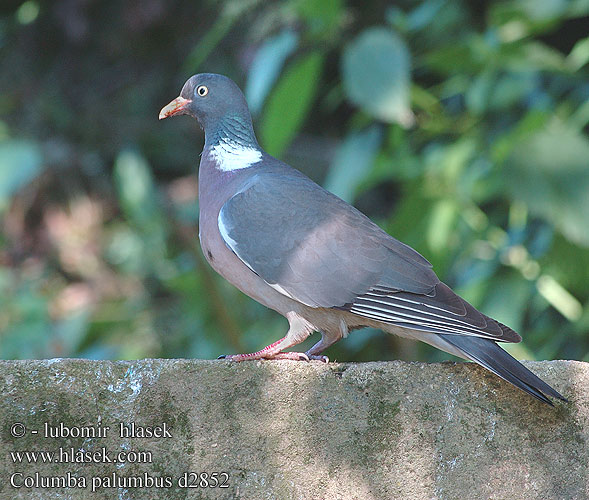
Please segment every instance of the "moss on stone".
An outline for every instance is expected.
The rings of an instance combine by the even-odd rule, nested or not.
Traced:
[[[419,499],[424,498],[583,498],[588,490],[589,364],[574,362],[529,363],[530,367],[573,401],[550,408],[470,364],[375,363],[357,364],[272,362],[234,364],[222,361],[174,360],[121,361],[51,360],[0,362],[0,447],[5,450],[0,463],[0,499],[87,499],[116,498],[181,500],[199,498],[274,498],[278,499],[321,498]],[[47,491],[11,488],[6,481],[12,472],[22,469],[56,476],[69,471],[87,476],[112,474],[180,477],[185,472],[229,472],[229,489],[165,489]],[[21,421],[30,429],[41,428],[44,422],[84,425],[100,423],[114,428],[118,422],[158,425],[164,422],[172,429],[172,439],[122,439],[114,432],[105,439],[42,439],[29,433],[20,439],[10,435],[11,424]],[[113,453],[122,450],[149,451],[153,457],[152,463],[46,464],[23,466],[11,462],[9,450],[55,450],[61,446],[94,451],[104,447]]]

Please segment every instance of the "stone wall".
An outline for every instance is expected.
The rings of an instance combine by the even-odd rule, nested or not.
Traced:
[[[232,363],[225,361],[174,360],[148,360],[125,362],[76,360],[0,361],[0,449],[0,499],[230,499],[456,499],[589,499],[589,364],[574,361],[530,362],[525,364],[570,399],[570,403],[556,402],[554,409],[534,399],[473,364],[388,362],[357,364],[277,362]],[[62,462],[41,464],[42,455],[29,452],[47,452],[43,459]],[[58,488],[69,481],[70,489]]]

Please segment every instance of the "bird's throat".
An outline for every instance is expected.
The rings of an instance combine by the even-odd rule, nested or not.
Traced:
[[[238,116],[228,116],[221,119],[211,134],[205,127],[205,147],[203,154],[214,163],[217,169],[226,172],[248,168],[259,162],[262,158],[262,151],[256,140],[252,125],[250,120],[245,120]]]
[[[260,149],[255,147],[245,146],[235,142],[230,139],[226,139],[219,142],[213,146],[207,149],[206,153],[211,160],[216,164],[216,168],[225,172],[238,170],[251,167],[262,160],[262,153]]]

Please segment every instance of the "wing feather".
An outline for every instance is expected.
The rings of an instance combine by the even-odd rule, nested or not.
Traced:
[[[281,293],[312,307],[337,307],[353,301],[379,283],[394,289],[420,293],[429,293],[439,281],[428,261],[415,251],[390,236],[360,212],[293,169],[286,174],[263,172],[253,176],[247,186],[227,201],[220,210],[218,218],[219,231],[226,244],[249,268]]]
[[[521,342],[521,337],[510,328],[483,314],[453,292],[444,284],[440,282],[435,288],[434,292],[428,295],[374,289],[356,298],[354,302],[346,305],[342,308],[355,314],[397,326],[441,334],[445,333],[466,335],[487,338],[497,341],[512,342]]]
[[[251,178],[246,185],[222,206],[218,219],[219,231],[227,246],[254,272],[280,293],[309,306],[342,309],[362,317],[398,326],[435,333],[474,336],[509,342],[518,342],[522,339],[516,332],[481,313],[439,280],[431,268],[431,264],[417,252],[390,236],[360,212],[313,182],[298,171],[279,167],[273,171],[262,171]]]

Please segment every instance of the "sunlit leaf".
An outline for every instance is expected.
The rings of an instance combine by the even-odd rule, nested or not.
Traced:
[[[330,167],[324,187],[348,202],[353,201],[359,183],[366,178],[367,174],[373,163],[382,141],[382,129],[376,125],[360,132],[354,132],[348,136],[340,146]]]
[[[581,68],[589,62],[589,37],[581,40],[577,42],[571,51],[567,59],[567,63],[571,66],[573,70],[577,70]]]
[[[539,292],[544,298],[564,316],[571,321],[576,321],[581,317],[583,310],[582,306],[574,296],[552,277],[548,275],[541,275],[538,279],[536,284]]]
[[[589,213],[589,140],[576,130],[559,121],[554,121],[544,129],[531,135],[528,139],[516,146],[507,162],[504,178],[505,186],[513,199],[523,201],[528,205],[531,212],[550,221],[570,240],[589,247],[589,233],[588,229]]]
[[[245,93],[251,112],[257,114],[261,109],[268,93],[277,79],[286,59],[290,56],[297,46],[298,40],[298,35],[290,29],[288,29],[269,39],[260,47],[252,64],[249,70],[245,91]]]
[[[403,40],[391,30],[384,28],[372,28],[363,32],[345,48],[342,61],[343,81],[347,96],[351,101],[376,118],[388,122],[395,122],[405,126],[411,125],[413,121],[413,116],[409,106],[410,62],[409,52]]]
[[[520,9],[526,16],[528,18],[535,21],[543,21],[557,18],[565,13],[569,7],[570,2],[567,0],[543,0],[539,2],[535,0],[516,0],[513,4],[515,8]]]
[[[324,58],[320,52],[312,52],[294,63],[280,80],[271,95],[264,111],[260,134],[263,145],[270,154],[280,156],[297,133],[311,106],[316,92]]]
[[[526,280],[522,280],[520,276],[515,273],[511,275],[503,278],[500,286],[490,287],[482,309],[484,313],[507,325],[517,331],[521,331],[525,312],[526,310],[525,305],[533,292],[533,284]]]
[[[448,199],[443,199],[437,203],[432,209],[431,215],[426,236],[428,245],[434,252],[440,252],[449,247],[449,241],[458,213],[458,207],[454,200]]]
[[[437,17],[445,5],[445,0],[429,0],[431,1],[421,3],[406,16],[407,26],[408,30],[419,30],[424,28],[431,23],[435,23]]]
[[[504,57],[504,65],[515,72],[522,71],[538,70],[560,72],[570,71],[565,58],[558,50],[538,41],[531,41],[513,51],[508,50]]]

